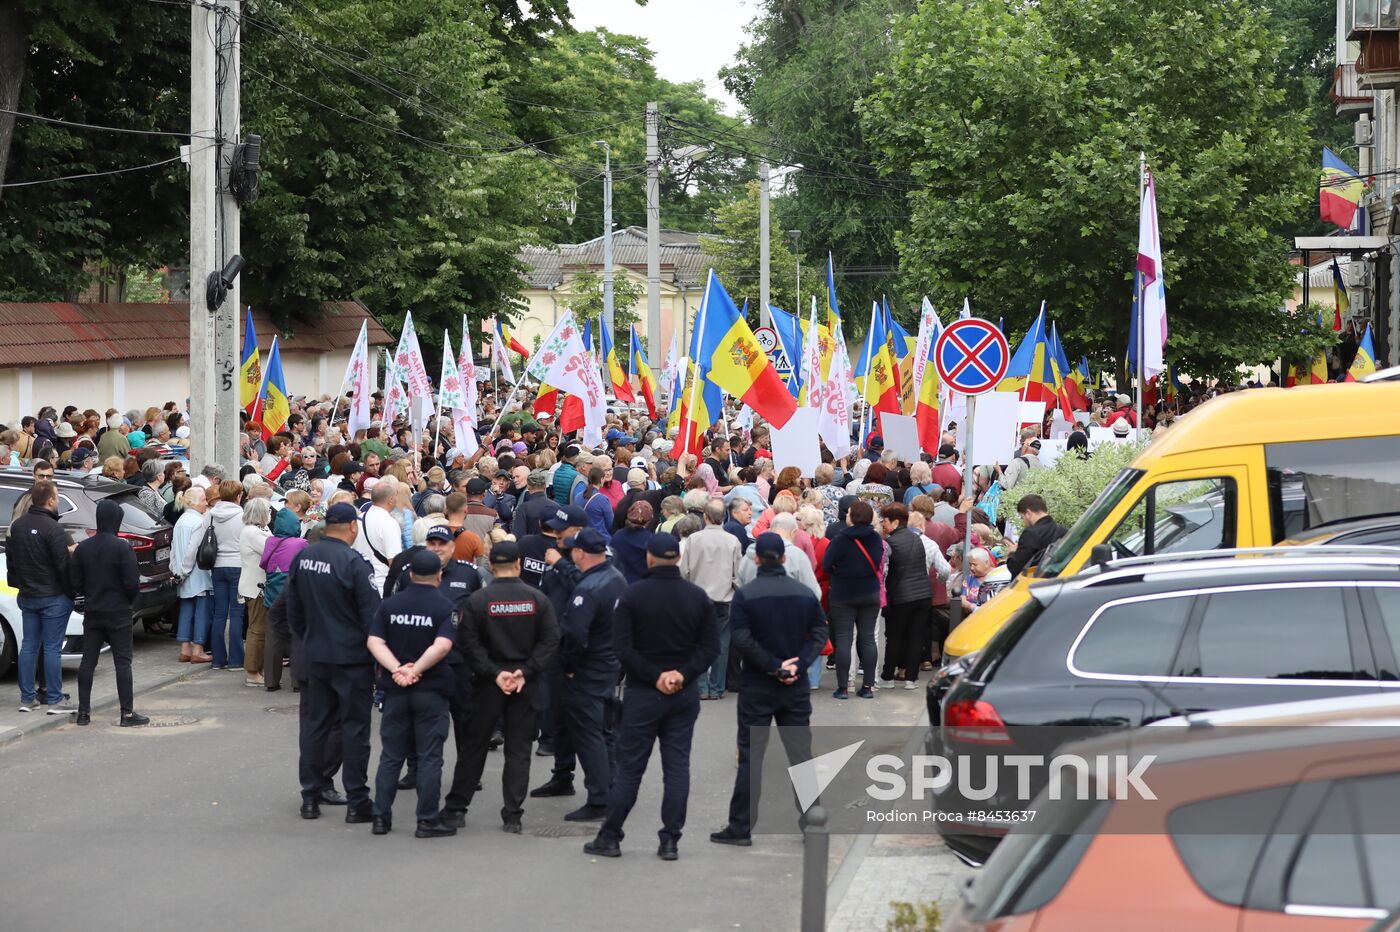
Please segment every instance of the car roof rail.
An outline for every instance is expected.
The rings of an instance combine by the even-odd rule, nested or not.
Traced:
[[[1297,546],[1222,549],[1120,558],[1086,569],[1084,585],[1091,586],[1099,583],[1137,578],[1152,570],[1171,570],[1187,564],[1215,561],[1225,563],[1240,557],[1268,558],[1265,564],[1254,562],[1255,566],[1271,564],[1292,564],[1303,558],[1310,558],[1315,564],[1320,557],[1332,562],[1344,562],[1348,565],[1365,564],[1400,567],[1400,546],[1347,546],[1301,545]],[[1125,572],[1137,569],[1138,573]]]

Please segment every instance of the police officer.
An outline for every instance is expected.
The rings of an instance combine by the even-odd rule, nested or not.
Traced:
[[[634,804],[654,743],[660,742],[664,784],[658,854],[664,860],[676,860],[678,843],[685,822],[689,789],[689,762],[694,728],[700,706],[697,682],[720,653],[716,609],[705,591],[682,578],[679,569],[680,545],[675,535],[659,533],[647,544],[648,573],[622,593],[615,612],[614,647],[627,676],[617,743],[617,767],[605,818],[597,837],[583,846],[586,853],[618,858],[624,823]]]
[[[443,573],[441,558],[425,550],[416,555],[409,564],[410,584],[382,602],[371,625],[367,643],[369,651],[387,674],[381,726],[381,756],[376,777],[372,834],[385,835],[392,829],[392,811],[400,770],[411,748],[416,754],[417,822],[415,837],[426,838],[456,835],[456,827],[439,821],[439,804],[444,747],[450,718],[449,705],[456,678],[445,659],[452,653],[456,636],[455,607],[438,589]]]
[[[558,507],[546,491],[549,477],[547,471],[538,469],[529,472],[523,498],[517,503],[513,516],[511,529],[518,539],[528,535],[538,535],[544,519],[553,513]]]
[[[785,574],[785,543],[779,535],[769,532],[759,535],[754,545],[758,576],[736,593],[731,608],[731,636],[743,659],[737,711],[739,762],[727,826],[709,836],[712,843],[749,846],[759,798],[759,781],[771,723],[777,725],[790,765],[811,759],[809,668],[819,655],[828,638],[827,623],[819,602],[808,588]]]
[[[562,617],[581,574],[561,540],[587,526],[587,517],[581,507],[554,505],[552,511],[542,520],[539,534],[525,536],[518,541],[522,557],[521,579],[541,590],[549,598],[557,619]],[[562,728],[562,708],[559,701],[563,688],[563,677],[557,656],[541,679],[536,694],[536,709],[539,728],[538,756],[555,756],[554,738]],[[560,781],[551,780],[531,793],[531,798],[572,795],[573,761],[571,757]]]
[[[608,707],[616,691],[620,667],[612,645],[612,623],[616,603],[628,583],[607,558],[607,540],[595,529],[585,529],[563,540],[581,574],[562,615],[559,665],[563,675],[560,702],[563,726],[555,736],[555,764],[550,783],[536,789],[536,795],[567,795],[562,792],[548,792],[549,787],[572,789],[575,761],[583,768],[587,797],[584,805],[564,816],[567,821],[599,821],[605,816],[611,779],[612,731],[608,718]],[[548,558],[556,565],[563,557],[553,553]]]
[[[453,604],[454,610],[461,610],[469,596],[483,586],[480,573],[470,561],[455,559],[455,532],[448,525],[435,525],[428,530],[424,549],[439,559],[441,572],[438,591]],[[450,709],[457,754],[461,755],[465,731],[465,720],[469,702],[471,677],[460,651],[454,648],[447,661],[452,673],[453,689],[450,696]],[[414,772],[417,765],[417,756],[410,747],[408,757],[408,771],[398,783],[400,790],[417,786]],[[385,587],[392,593],[399,591],[411,584],[411,567],[405,564],[398,578],[389,580]]]
[[[373,818],[367,779],[369,761],[373,668],[367,645],[370,625],[381,602],[368,562],[351,546],[359,530],[358,512],[351,504],[337,503],[326,510],[323,539],[301,551],[290,569],[286,587],[288,627],[302,640],[307,677],[304,695],[308,710],[300,732],[299,774],[302,791],[301,815],[305,819],[318,819],[325,741],[333,725],[339,723],[343,744],[342,778],[348,803],[346,823],[367,823]]]
[[[503,831],[519,834],[528,781],[531,743],[534,736],[533,694],[538,678],[558,649],[559,633],[551,603],[535,589],[520,581],[520,549],[514,541],[503,541],[493,546],[489,558],[493,579],[488,586],[472,595],[461,612],[457,641],[475,678],[464,752],[459,757],[443,815],[444,821],[459,827],[465,825],[465,815],[482,774],[494,723],[503,717],[505,737],[503,780]]]

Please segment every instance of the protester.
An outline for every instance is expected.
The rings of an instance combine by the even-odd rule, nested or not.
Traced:
[[[857,500],[847,511],[847,526],[833,537],[823,559],[823,566],[830,580],[829,616],[835,659],[837,685],[832,697],[839,699],[847,699],[852,645],[854,641],[864,680],[858,691],[859,698],[874,699],[874,685],[878,652],[875,640],[875,630],[883,599],[884,585],[882,569],[884,558],[884,543],[872,525],[875,511],[868,502]]]
[[[682,539],[680,573],[683,578],[704,590],[713,603],[718,626],[719,658],[700,680],[698,697],[702,700],[721,700],[725,694],[730,643],[728,624],[729,612],[743,551],[737,539],[723,528],[725,509],[722,500],[709,500],[704,506],[704,528]]]
[[[241,537],[244,526],[241,502],[244,492],[242,484],[233,480],[224,480],[218,487],[219,501],[206,513],[200,538],[212,527],[217,547],[217,555],[212,568],[213,598],[210,634],[212,640],[213,670],[241,670],[244,665],[244,608],[238,593],[242,572]]]
[[[109,644],[114,662],[120,710],[119,725],[125,727],[149,725],[149,718],[134,712],[132,678],[132,604],[140,592],[140,574],[134,550],[116,535],[124,518],[121,506],[108,497],[97,504],[94,536],[82,541],[73,551],[70,563],[73,589],[84,604],[83,656],[78,676],[79,691],[76,724],[83,727],[90,724],[92,682],[103,644]]]
[[[271,509],[266,499],[256,498],[248,501],[243,508],[243,527],[239,541],[241,564],[237,595],[242,600],[246,622],[246,632],[244,658],[245,685],[251,687],[265,686],[263,673],[266,638],[266,606],[262,595],[267,575],[262,563],[267,543],[272,536],[269,527]]]

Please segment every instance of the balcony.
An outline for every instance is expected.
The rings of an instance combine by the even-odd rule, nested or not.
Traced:
[[[1334,80],[1329,94],[1338,114],[1372,112],[1374,105],[1374,95],[1369,86],[1363,86],[1355,61],[1335,67]]]
[[[1358,43],[1359,53],[1355,66],[1361,88],[1375,89],[1400,87],[1400,0],[1347,0],[1348,40]]]
[[[1347,0],[1348,40],[1357,41],[1365,34],[1378,31],[1400,31],[1400,0]]]

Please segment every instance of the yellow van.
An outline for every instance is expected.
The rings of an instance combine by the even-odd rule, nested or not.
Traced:
[[[1115,557],[1224,548],[1269,546],[1325,524],[1372,515],[1400,512],[1400,381],[1381,381],[1234,392],[1211,400],[1178,420],[1119,473],[1062,539],[1010,586],[961,623],[948,637],[943,650],[950,659],[980,649],[1027,600],[1029,588],[1042,580],[1075,574],[1088,563],[1094,546],[1106,543]]]

